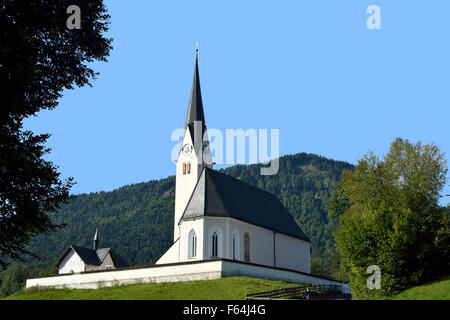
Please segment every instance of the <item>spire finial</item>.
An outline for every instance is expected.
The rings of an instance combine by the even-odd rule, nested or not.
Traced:
[[[200,43],[196,42],[196,53],[198,53],[198,50],[199,44]]]
[[[95,233],[93,243],[94,241],[93,249],[96,250],[98,249],[99,242],[98,237],[98,231],[97,228]]]

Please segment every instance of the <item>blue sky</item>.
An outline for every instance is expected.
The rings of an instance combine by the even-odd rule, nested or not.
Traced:
[[[450,54],[448,13],[450,9],[450,1],[349,1],[316,0],[304,1],[111,1],[106,1],[111,17],[109,36],[115,39],[108,63],[94,63],[93,68],[100,73],[92,88],[85,87],[65,92],[58,109],[42,112],[26,121],[24,128],[53,134],[46,144],[53,150],[47,158],[60,167],[63,177],[74,177],[77,183],[72,190],[74,194],[114,189],[127,184],[162,178],[175,173],[175,166],[169,154],[176,143],[170,140],[172,131],[184,126],[195,60],[195,43],[199,42],[199,65],[203,99],[208,128],[224,129],[251,128],[280,129],[280,155],[307,152],[354,163],[370,150],[380,156],[386,153],[391,142],[397,137],[425,143],[435,142],[444,153],[450,154],[449,124],[450,114]],[[381,8],[381,30],[368,30],[366,8],[373,3]],[[450,194],[450,188],[446,187],[445,194]]]

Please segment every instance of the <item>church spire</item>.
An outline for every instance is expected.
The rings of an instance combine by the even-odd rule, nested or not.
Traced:
[[[202,130],[200,138],[203,138],[203,135],[206,130],[205,118],[204,113],[202,99],[201,94],[199,73],[198,66],[198,45],[197,43],[196,53],[196,57],[194,73],[193,81],[192,86],[189,103],[186,121],[185,129],[189,129],[193,140],[194,138],[194,127],[195,121],[201,121],[202,125]]]
[[[97,228],[94,236],[94,244],[93,249],[96,250],[98,249],[99,240],[98,239],[98,231]]]

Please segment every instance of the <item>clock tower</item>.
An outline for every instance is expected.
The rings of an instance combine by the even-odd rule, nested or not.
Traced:
[[[201,94],[198,66],[198,49],[196,49],[196,57],[194,75],[184,132],[181,148],[176,164],[175,208],[174,227],[174,243],[179,237],[179,222],[204,167],[212,168],[212,159],[209,146]]]

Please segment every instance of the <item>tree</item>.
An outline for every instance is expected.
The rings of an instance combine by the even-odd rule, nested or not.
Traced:
[[[321,259],[315,257],[311,257],[310,264],[311,274],[318,276],[325,277],[330,277],[329,270],[329,269],[321,260]]]
[[[349,281],[347,275],[346,277],[345,271],[341,262],[341,260],[339,254],[336,254],[335,256],[331,258],[331,262],[330,264],[329,271],[331,278],[335,279],[339,281],[347,282]]]
[[[336,196],[329,201],[329,210],[339,217],[339,224],[334,234],[337,248],[354,293],[361,296],[374,295],[390,295],[410,286],[444,275],[448,272],[450,239],[448,230],[449,216],[439,204],[440,193],[446,181],[447,168],[444,156],[434,144],[424,146],[419,142],[414,145],[407,140],[397,138],[391,145],[388,153],[381,161],[371,153],[362,158],[353,171],[344,171],[341,180],[338,184]],[[366,272],[369,265],[377,265],[381,270],[381,290],[369,290],[365,284],[369,276]]]
[[[31,132],[22,130],[23,119],[43,110],[50,110],[56,107],[64,89],[71,89],[75,86],[90,85],[90,80],[95,79],[96,73],[86,64],[95,61],[105,61],[110,52],[112,40],[104,37],[104,33],[108,30],[109,17],[102,0],[40,0],[36,1],[20,0],[4,0],[0,6],[0,95],[0,266],[6,267],[8,259],[22,259],[22,255],[34,255],[25,248],[32,237],[61,227],[52,223],[46,214],[56,211],[61,203],[68,199],[68,192],[73,183],[72,178],[61,181],[55,165],[41,158],[51,150],[44,147],[48,134],[35,135]],[[77,5],[81,10],[81,29],[68,30],[66,22],[70,15],[65,12],[70,5]]]
[[[27,278],[33,275],[33,271],[32,273],[27,266],[21,264],[13,263],[6,269],[3,276],[3,280],[0,286],[0,297],[4,297],[12,294],[24,288]]]

